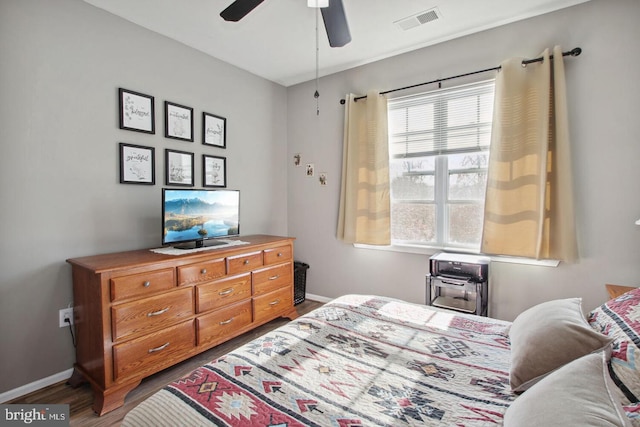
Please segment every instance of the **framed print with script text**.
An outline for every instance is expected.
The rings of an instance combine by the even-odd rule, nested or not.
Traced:
[[[185,186],[194,187],[194,181],[193,177],[194,171],[194,166],[193,161],[194,157],[193,153],[175,150],[165,149],[165,181],[166,185]]]
[[[226,148],[226,118],[203,112],[203,144],[222,148]]]
[[[193,132],[194,125],[193,118],[193,108],[188,107],[167,101],[165,101],[165,137],[170,138],[193,142],[194,141]]]
[[[217,156],[203,155],[203,187],[218,187],[222,188],[226,187],[226,158]]]
[[[119,143],[120,159],[120,183],[155,185],[155,151],[154,147],[149,147],[123,143]]]
[[[155,133],[155,120],[154,97],[122,88],[119,88],[119,127],[122,129],[153,134]]]

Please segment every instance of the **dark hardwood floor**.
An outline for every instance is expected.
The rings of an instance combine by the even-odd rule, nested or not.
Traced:
[[[185,375],[200,366],[288,322],[289,319],[279,318],[257,328],[176,365],[142,380],[141,384],[127,395],[124,406],[99,417],[92,411],[93,396],[88,383],[74,389],[63,381],[6,403],[51,404],[68,404],[70,412],[70,426],[115,426],[120,425],[125,415],[142,401],[172,381]],[[304,314],[323,305],[323,303],[306,300],[296,307],[300,315]]]

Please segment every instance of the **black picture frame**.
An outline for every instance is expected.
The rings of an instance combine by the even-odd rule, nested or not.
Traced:
[[[226,157],[203,154],[202,159],[203,164],[202,169],[202,187],[209,187],[226,188],[227,184],[227,176]]]
[[[194,186],[194,154],[190,152],[169,149],[165,149],[165,184],[169,186],[183,186],[190,187]]]
[[[204,145],[208,145],[226,149],[226,118],[206,112],[203,112],[202,123],[202,142]]]
[[[155,148],[151,147],[124,143],[119,143],[120,173],[120,183],[125,184],[132,184],[155,185]]]
[[[119,104],[119,128],[121,129],[151,134],[155,134],[155,99],[153,96],[122,88],[118,88]]]
[[[192,142],[194,141],[194,127],[193,108],[168,101],[164,101],[165,111],[165,137],[168,138]]]

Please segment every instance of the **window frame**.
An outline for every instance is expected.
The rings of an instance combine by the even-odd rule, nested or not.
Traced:
[[[472,124],[455,125],[449,126],[446,120],[451,117],[447,108],[447,101],[458,98],[457,94],[467,87],[480,88],[477,95],[493,93],[495,86],[495,78],[467,85],[463,85],[390,100],[389,117],[394,117],[392,112],[394,104],[402,104],[404,99],[411,98],[408,105],[397,109],[405,108],[405,131],[393,133],[394,126],[389,123],[390,141],[398,141],[394,145],[390,142],[389,157],[390,163],[418,158],[434,157],[434,170],[411,172],[402,172],[403,176],[434,176],[434,200],[406,199],[397,199],[408,204],[423,204],[434,205],[435,213],[435,240],[427,242],[394,239],[392,234],[391,245],[397,247],[435,249],[449,249],[479,253],[480,241],[472,245],[452,242],[450,223],[451,207],[457,204],[484,205],[484,195],[481,200],[471,199],[450,199],[450,178],[452,174],[475,172],[487,174],[487,166],[449,169],[449,156],[465,152],[478,153],[485,153],[488,162],[489,149],[488,144],[480,145],[483,132],[487,133],[487,122],[481,120],[482,110],[487,105],[480,105],[480,97],[474,111],[478,120]],[[409,109],[412,105],[419,108],[433,103],[433,127],[425,126],[424,130],[410,130],[414,125],[409,122]],[[478,142],[477,146],[466,146],[450,149],[448,135],[451,131],[473,129]],[[411,138],[421,133],[428,145],[432,139],[433,150],[425,152],[413,152],[409,146],[412,142]],[[394,153],[395,148],[405,144],[405,155]],[[490,136],[492,113],[490,109],[488,128]],[[393,222],[393,189],[391,189],[392,217]],[[411,104],[415,98],[418,102]],[[491,109],[493,103],[491,98]]]

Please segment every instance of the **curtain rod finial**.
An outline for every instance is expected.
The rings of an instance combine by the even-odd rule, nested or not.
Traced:
[[[582,53],[582,49],[580,47],[576,47],[570,51],[571,56],[578,56]]]

